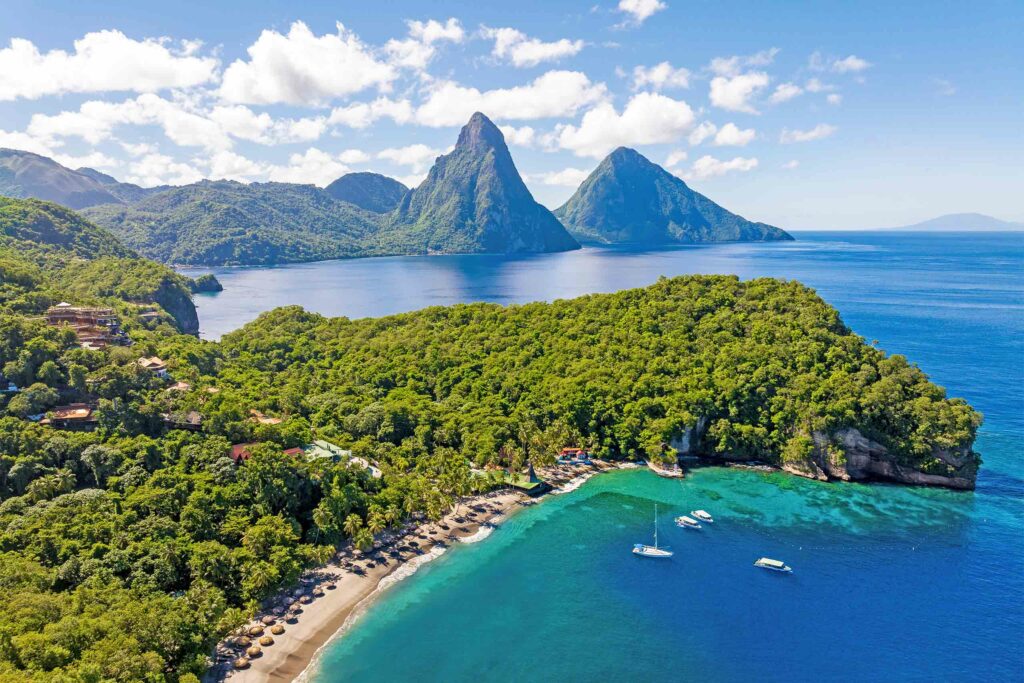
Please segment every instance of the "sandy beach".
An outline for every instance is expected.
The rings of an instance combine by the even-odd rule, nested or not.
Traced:
[[[228,640],[218,645],[216,662],[204,678],[205,682],[228,681],[235,683],[291,682],[303,678],[320,649],[351,619],[355,619],[391,581],[383,581],[403,567],[408,571],[436,557],[454,542],[471,541],[519,508],[538,503],[521,492],[503,490],[466,499],[439,521],[410,524],[394,533],[381,535],[374,550],[363,554],[344,547],[329,565],[306,572],[299,584],[267,601],[268,608],[245,626],[246,630],[259,624],[263,617],[273,617],[273,624],[265,624],[265,635],[271,635],[274,644],[262,647],[261,655],[251,658],[249,668],[238,671],[231,666],[234,659],[244,654],[245,648]],[[593,475],[621,465],[597,462],[591,466],[556,466],[539,473],[553,488],[553,493],[572,491]],[[283,609],[287,599],[300,607],[280,615],[272,611],[273,605]],[[272,634],[271,629],[278,625],[284,628],[283,634]],[[251,638],[253,645],[259,640],[257,636]]]

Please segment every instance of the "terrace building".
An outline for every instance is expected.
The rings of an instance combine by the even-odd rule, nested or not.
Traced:
[[[100,349],[110,345],[130,345],[130,340],[121,328],[118,319],[111,308],[73,306],[65,301],[47,309],[44,318],[49,325],[57,327],[66,326],[73,329],[80,345],[87,349]]]

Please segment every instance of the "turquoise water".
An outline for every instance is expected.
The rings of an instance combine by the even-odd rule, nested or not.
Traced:
[[[390,590],[324,656],[317,682],[347,681],[694,680],[1024,680],[1024,236],[1001,234],[798,233],[795,243],[725,245],[662,250],[598,249],[528,258],[441,257],[334,262],[277,268],[217,270],[226,292],[199,300],[204,334],[218,336],[274,305],[297,303],[330,315],[378,315],[435,304],[477,300],[519,302],[644,285],[663,275],[700,272],[799,278],[836,306],[850,326],[888,351],[906,354],[954,395],[964,396],[987,416],[976,446],[985,458],[976,493],[875,485],[828,485],[778,474],[703,468],[682,482],[658,479],[646,472],[622,472],[596,478],[579,489],[517,514],[482,543],[456,547]],[[633,558],[630,545],[649,538],[653,503],[663,510],[662,538],[677,552],[667,563]],[[699,507],[712,511],[717,522],[699,532],[675,529],[668,518]],[[761,555],[783,559],[796,570],[788,577],[754,569],[750,564]]]

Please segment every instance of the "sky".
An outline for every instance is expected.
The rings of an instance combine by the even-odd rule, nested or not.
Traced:
[[[7,0],[0,20],[0,145],[45,154],[74,169],[85,165],[144,186],[191,183],[203,178],[314,183],[322,186],[349,171],[379,171],[413,186],[422,180],[436,156],[449,150],[468,116],[479,109],[502,128],[519,171],[537,200],[553,209],[563,203],[606,154],[619,145],[632,147],[741,216],[791,229],[850,229],[904,225],[947,213],[979,212],[1024,221],[1024,2],[736,2],[727,0],[517,0],[513,2],[379,2],[177,1],[154,10],[139,2]]]

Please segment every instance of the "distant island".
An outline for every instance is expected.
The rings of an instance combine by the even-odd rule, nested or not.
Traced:
[[[780,228],[746,220],[690,189],[684,182],[629,148],[619,148],[603,161],[566,204],[553,213],[535,200],[520,176],[500,130],[483,113],[475,113],[461,131],[453,152],[437,158],[423,183],[413,189],[378,173],[348,173],[324,188],[292,183],[243,183],[225,180],[205,180],[184,186],[143,188],[89,168],[69,169],[44,156],[13,150],[0,150],[0,195],[53,201],[81,211],[85,217],[115,234],[126,246],[147,257],[174,265],[261,265],[387,255],[500,253],[544,253],[578,249],[581,242],[608,244],[639,243],[649,244],[785,240],[793,238]]]
[[[1024,231],[1024,223],[1001,220],[988,215],[977,213],[960,213],[958,214],[948,214],[913,224],[898,227],[880,228],[880,230],[903,231],[919,231],[948,232],[963,231],[967,232],[1000,231]]]

